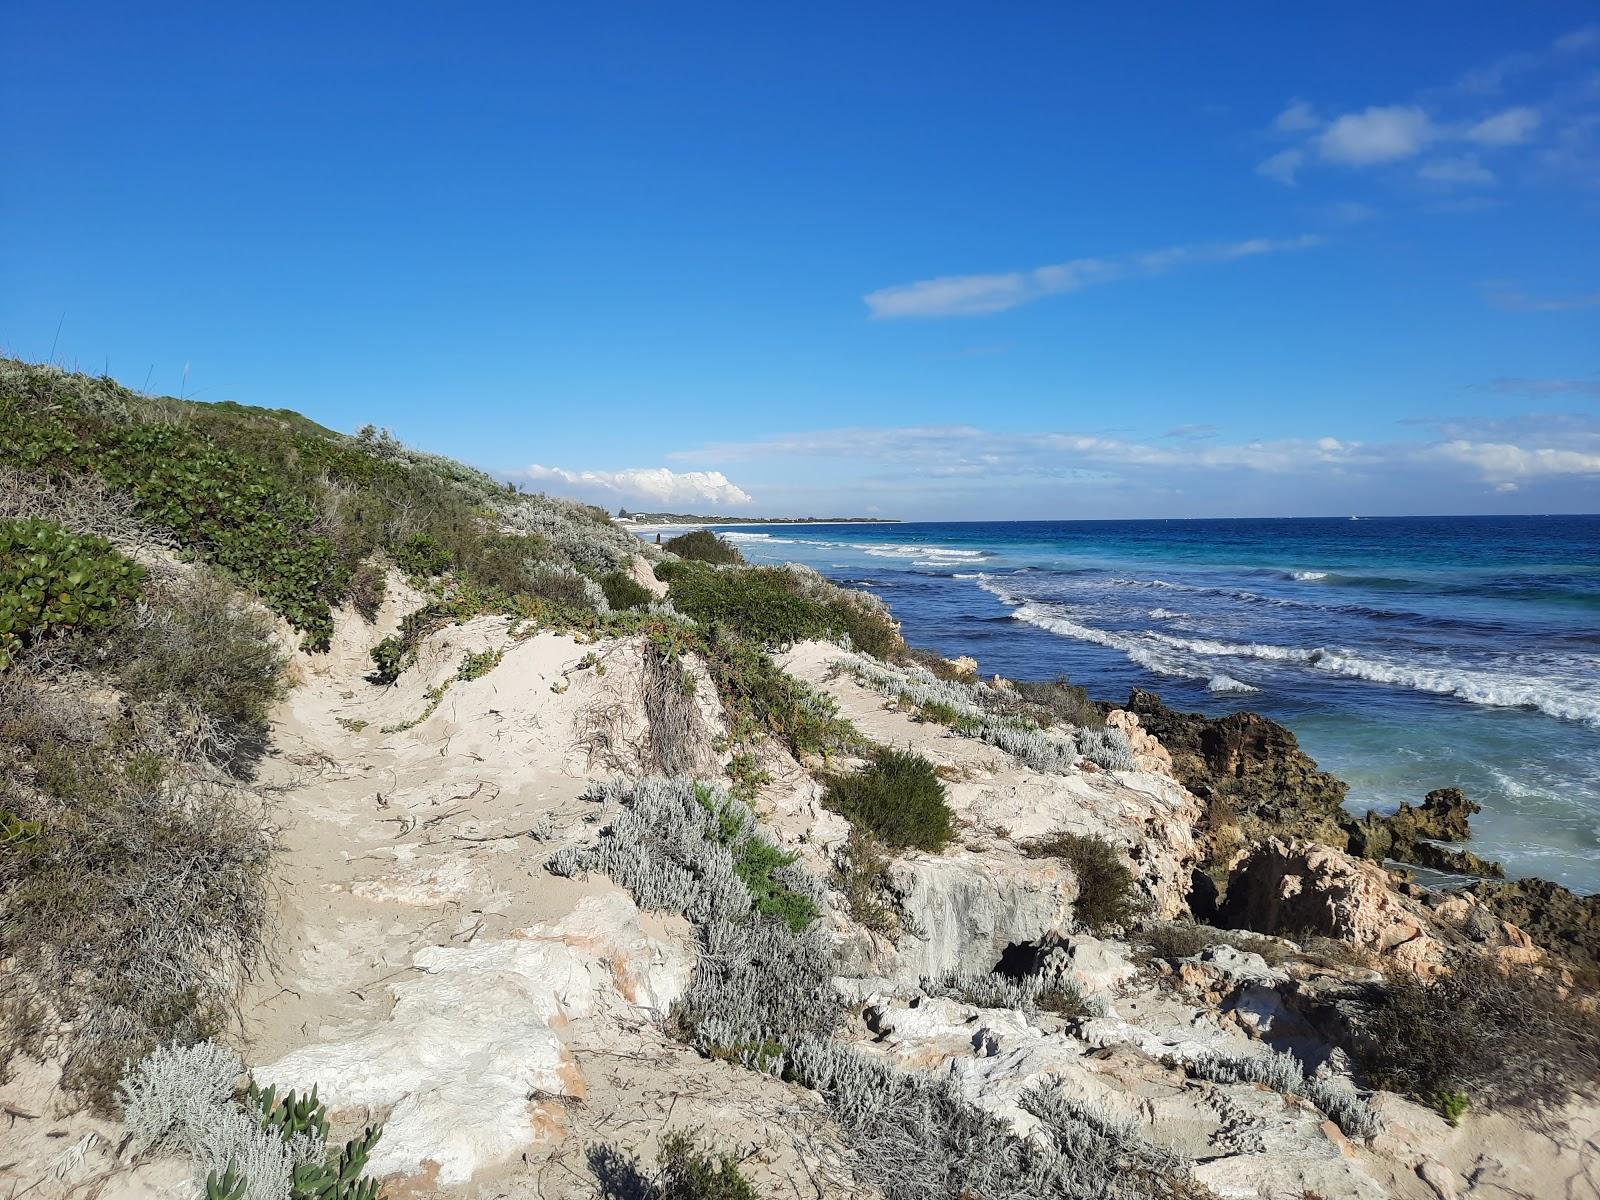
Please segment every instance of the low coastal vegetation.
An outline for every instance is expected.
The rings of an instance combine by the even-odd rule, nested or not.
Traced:
[[[1600,1087],[1600,1018],[1589,1005],[1575,1004],[1555,979],[1524,967],[1503,967],[1470,955],[1459,958],[1448,972],[1429,982],[1398,972],[1361,994],[1351,1046],[1363,1070],[1378,1086],[1417,1097],[1445,1112],[1459,1114],[1469,1102],[1519,1108],[1558,1108],[1573,1096]]]
[[[743,556],[733,544],[707,530],[697,530],[678,535],[665,543],[664,549],[684,560],[720,565],[742,565],[745,561]]]
[[[1035,1137],[1020,1138],[1006,1122],[970,1103],[947,1076],[902,1070],[833,1039],[845,1007],[833,984],[831,950],[818,921],[799,930],[761,912],[721,837],[717,812],[736,811],[733,797],[706,801],[701,788],[688,780],[655,779],[606,785],[594,798],[622,811],[592,846],[559,851],[547,866],[563,876],[601,871],[631,892],[641,907],[680,913],[697,926],[703,949],[687,992],[674,1009],[674,1029],[703,1052],[788,1078],[820,1093],[846,1138],[856,1178],[891,1200],[958,1200],[963,1196],[1085,1198],[1181,1197],[1201,1194],[1182,1159],[1139,1138],[1129,1125],[1073,1098],[1059,1085],[1043,1084],[1024,1093],[1020,1103],[1039,1123]],[[820,884],[790,866],[784,884],[820,897]]]
[[[953,839],[952,817],[943,785],[930,761],[914,752],[884,747],[877,750],[871,760],[856,771],[830,778],[824,796],[824,805],[872,835],[882,845],[892,850],[919,849],[938,853]]]
[[[330,1122],[314,1088],[308,1095],[277,1096],[275,1089],[258,1089],[252,1081],[241,1091],[238,1085],[247,1072],[235,1053],[210,1041],[159,1048],[132,1067],[120,1088],[120,1107],[133,1143],[140,1152],[178,1153],[190,1161],[197,1190],[209,1200],[378,1200],[378,1181],[363,1176],[369,1156],[381,1137],[382,1126],[370,1126],[341,1145],[328,1142]]]
[[[943,677],[915,661],[895,662],[859,654],[840,663],[840,668],[865,686],[903,704],[926,720],[944,725],[960,736],[972,737],[995,745],[1032,769],[1047,773],[1071,774],[1084,759],[1106,770],[1133,770],[1135,763],[1127,737],[1118,729],[1105,726],[1103,716],[1093,707],[1089,717],[1076,702],[1076,689],[1061,683],[1039,685],[1027,695],[1019,694],[1015,686],[997,687],[948,673]],[[1093,724],[1056,724],[1062,712],[1073,713]]]

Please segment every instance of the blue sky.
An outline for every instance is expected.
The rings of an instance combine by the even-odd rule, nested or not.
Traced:
[[[373,421],[417,444],[553,490],[632,508],[953,518],[1600,511],[1600,13],[1587,4],[873,5],[99,5],[24,1],[9,8],[0,83],[11,178],[1,197],[0,346],[164,392],[295,408],[342,430]]]

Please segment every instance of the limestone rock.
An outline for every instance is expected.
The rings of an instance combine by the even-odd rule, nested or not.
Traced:
[[[1312,932],[1382,953],[1407,948],[1398,957],[1417,965],[1439,959],[1441,948],[1418,913],[1390,888],[1389,877],[1379,866],[1314,842],[1269,838],[1232,871],[1222,918],[1227,924],[1267,934]]]
[[[466,1183],[481,1169],[506,1161],[522,1148],[555,1135],[562,1119],[559,1098],[582,1098],[585,1081],[557,1032],[558,1024],[593,1012],[612,997],[662,1016],[686,985],[692,965],[687,952],[643,933],[639,912],[625,896],[614,893],[583,900],[567,918],[511,938],[460,947],[429,947],[416,954],[412,966],[419,975],[394,985],[394,1007],[381,1023],[341,1030],[254,1071],[257,1082],[285,1089],[315,1086],[332,1110],[392,1108],[369,1170],[374,1175],[415,1175],[432,1166],[438,1183]]]
[[[1105,721],[1107,726],[1121,730],[1127,738],[1133,751],[1136,768],[1141,771],[1174,778],[1173,763],[1171,755],[1163,744],[1143,727],[1138,714],[1124,709],[1113,709],[1106,714]]]

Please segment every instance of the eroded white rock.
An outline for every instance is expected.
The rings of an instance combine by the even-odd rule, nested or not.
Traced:
[[[254,1072],[257,1081],[284,1089],[316,1086],[331,1109],[392,1109],[368,1169],[375,1175],[412,1175],[433,1163],[439,1183],[461,1183],[559,1129],[558,1097],[581,1098],[585,1081],[556,1030],[563,1023],[595,1013],[608,1005],[641,1007],[663,1015],[686,985],[693,964],[686,949],[647,935],[637,907],[621,892],[585,898],[563,921],[524,930],[525,935],[463,947],[428,947],[413,958],[418,976],[394,985],[395,1006],[381,1024],[342,1030]]]

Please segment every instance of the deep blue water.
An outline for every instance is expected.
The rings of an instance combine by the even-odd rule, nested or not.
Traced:
[[[1249,707],[1286,723],[1320,764],[1351,783],[1351,809],[1388,808],[1439,786],[1458,785],[1486,809],[1475,823],[1474,850],[1503,862],[1513,875],[1540,875],[1586,891],[1600,890],[1600,516],[946,523],[723,528],[752,561],[801,561],[885,598],[913,644],[978,658],[982,671],[1022,678],[1070,677],[1099,698],[1122,699],[1133,686],[1159,691],[1169,704],[1215,714]]]

